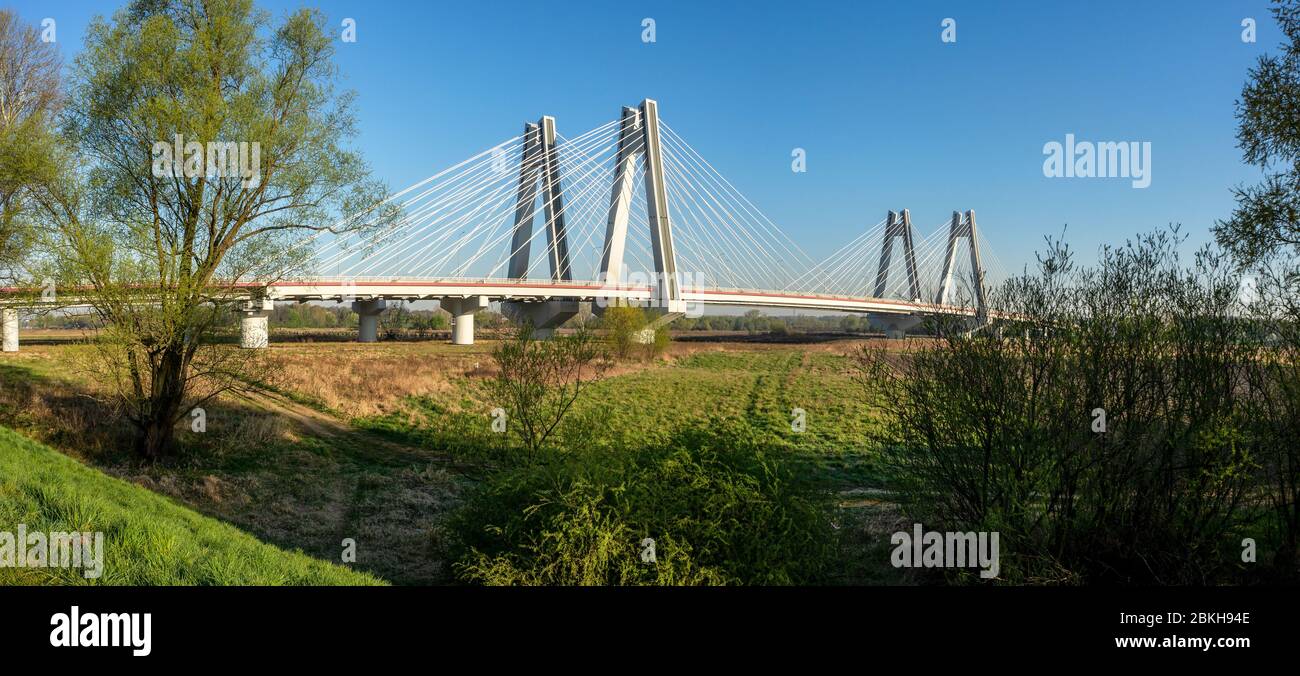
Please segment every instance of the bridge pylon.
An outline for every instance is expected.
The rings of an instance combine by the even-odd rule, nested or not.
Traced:
[[[916,301],[920,299],[920,287],[914,248],[913,233],[909,209],[903,209],[900,215],[891,210],[888,214],[875,286],[875,297],[880,298],[885,296],[892,253],[893,240],[897,237],[903,239],[905,268],[909,283],[910,299]]]
[[[538,190],[538,182],[541,182],[547,241],[547,255],[552,281],[572,281],[572,276],[564,212],[562,188],[559,165],[557,136],[554,117],[544,115],[538,123],[526,123],[524,134],[525,142],[517,190],[517,197],[509,266],[509,277],[516,279],[527,278],[535,217],[534,206]]]
[[[657,101],[645,98],[638,108],[624,107],[620,124],[619,148],[616,162],[599,277],[605,286],[619,286],[625,282],[624,252],[638,157],[644,168],[644,187],[658,294],[653,309],[658,315],[651,325],[659,325],[686,314],[686,304],[680,287],[664,171]],[[619,305],[625,302],[610,297],[608,304]]]
[[[938,305],[946,305],[952,292],[957,240],[962,237],[967,238],[972,272],[972,285],[976,303],[977,318],[987,317],[986,294],[984,284],[984,271],[981,262],[974,210],[968,210],[964,215],[957,211],[953,211],[939,289],[933,302]]]
[[[534,213],[539,181],[541,185],[548,246],[546,250],[552,282],[573,281],[565,220],[558,151],[558,143],[554,117],[544,115],[538,122],[525,124],[524,137],[525,141],[518,185],[508,273],[512,279],[525,279],[530,265],[530,253],[535,217]],[[502,311],[516,320],[531,322],[540,336],[548,335],[557,327],[580,312],[577,301],[546,301],[539,303],[508,301],[502,304]],[[467,334],[463,331],[453,340],[458,344],[472,344],[472,322]]]

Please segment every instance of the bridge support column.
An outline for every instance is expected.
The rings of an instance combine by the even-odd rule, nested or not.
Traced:
[[[17,308],[4,308],[0,313],[0,331],[3,335],[3,352],[19,352],[19,316]]]
[[[902,339],[906,337],[906,331],[919,325],[923,322],[925,318],[914,315],[882,315],[874,314],[869,316],[870,323],[878,329],[884,331],[886,339]]]
[[[525,125],[525,144],[518,187],[508,274],[512,279],[525,279],[530,267],[530,252],[535,214],[534,204],[537,192],[537,180],[541,178],[548,245],[546,252],[553,281],[568,281],[572,279],[559,160],[558,137],[553,116],[544,116],[538,123]]]
[[[378,317],[386,308],[386,302],[382,297],[363,301],[356,301],[352,302],[352,310],[358,314],[358,342],[378,342]]]
[[[273,308],[273,301],[265,299],[246,302],[241,310],[241,347],[248,349],[263,349],[268,347],[269,341],[269,316]]]
[[[489,298],[484,296],[474,296],[476,297],[457,298],[447,297],[440,299],[440,307],[453,315],[452,343],[458,345],[472,345],[474,341],[474,317],[476,312],[489,307]]]
[[[507,302],[502,304],[503,312],[512,319],[521,323],[530,323],[534,328],[533,336],[537,338],[549,338],[554,334],[554,330],[579,313],[580,309],[580,301],[556,301],[552,300],[539,303]]]
[[[635,339],[653,341],[653,329],[691,312],[683,297],[673,242],[672,220],[669,213],[668,187],[665,180],[657,102],[646,98],[638,108],[624,107],[621,120],[618,155],[616,159],[614,181],[607,214],[607,229],[599,276],[601,282],[613,288],[625,284],[626,271],[624,261],[627,229],[635,188],[633,184],[638,156],[642,159],[644,169],[644,188],[657,292],[650,300],[651,309],[659,314],[646,328],[647,332]],[[597,303],[596,312],[602,315],[607,307],[634,304],[618,298],[609,298],[607,303]]]

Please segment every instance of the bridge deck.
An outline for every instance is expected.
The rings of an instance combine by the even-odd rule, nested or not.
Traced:
[[[484,296],[497,301],[508,300],[531,301],[564,300],[597,301],[604,299],[653,300],[654,287],[637,285],[609,286],[594,282],[557,282],[530,280],[489,279],[363,280],[316,279],[277,282],[267,289],[272,300],[338,300],[344,298],[436,299],[447,297],[471,297]],[[975,316],[975,308],[894,299],[799,293],[789,291],[683,287],[683,298],[689,304],[725,305],[901,314],[934,314]]]

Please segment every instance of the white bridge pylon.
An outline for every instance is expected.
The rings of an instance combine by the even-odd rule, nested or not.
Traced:
[[[624,260],[638,157],[642,158],[641,167],[644,178],[644,194],[655,277],[658,287],[658,305],[669,315],[681,316],[686,310],[681,291],[671,222],[658,115],[656,101],[647,99],[637,108],[624,107],[620,123],[619,146],[608,213],[606,231],[598,279],[606,285],[622,285],[625,280]]]
[[[893,211],[827,258],[813,259],[660,117],[657,102],[647,99],[614,119],[569,139],[560,134],[552,116],[525,125],[523,133],[391,196],[402,207],[397,225],[351,237],[318,238],[314,275],[278,281],[264,288],[265,300],[351,300],[362,318],[360,340],[375,340],[375,316],[392,300],[438,300],[454,317],[453,343],[472,343],[474,313],[498,301],[504,313],[534,325],[544,335],[578,312],[581,303],[592,303],[597,314],[609,306],[632,304],[648,307],[661,324],[710,304],[868,313],[893,336],[932,314],[986,319],[987,261],[992,262],[994,275],[1008,276],[975,226],[974,212],[957,213],[926,235],[915,230],[909,210]],[[254,305],[244,326],[265,333],[265,305]],[[901,256],[893,256],[895,240],[902,240]],[[970,256],[957,256],[963,242]]]

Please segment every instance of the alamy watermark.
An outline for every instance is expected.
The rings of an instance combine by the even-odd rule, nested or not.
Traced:
[[[260,142],[209,141],[205,144],[195,140],[185,141],[183,135],[178,133],[172,143],[160,141],[154,143],[152,149],[152,173],[154,177],[217,178],[240,178],[242,187],[253,188],[259,186],[261,177],[260,164],[261,149]]]
[[[641,547],[640,556],[643,563],[650,564],[657,563],[656,542],[653,538],[646,537],[639,542]]]
[[[1064,143],[1051,140],[1043,146],[1043,154],[1047,156],[1043,164],[1043,175],[1050,178],[1132,178],[1131,184],[1134,189],[1145,189],[1151,184],[1151,142],[1076,141],[1074,134],[1066,134]]]
[[[794,173],[807,173],[807,154],[805,149],[801,147],[797,147],[791,150],[792,163],[791,164],[791,171]]]
[[[1106,412],[1104,408],[1098,407],[1091,410],[1092,421],[1091,428],[1092,432],[1099,434],[1104,434],[1107,430],[1107,425]]]
[[[69,613],[57,613],[51,616],[50,624],[53,628],[50,635],[50,645],[54,647],[131,647],[133,656],[148,656],[151,652],[151,613],[81,613],[79,606],[71,606]]]
[[[104,548],[104,534],[100,532],[55,532],[28,531],[26,524],[18,524],[16,532],[0,531],[0,568],[81,568],[86,579],[97,579],[103,574]]]
[[[891,555],[891,562],[894,567],[933,568],[980,568],[979,577],[986,579],[996,578],[1000,570],[999,561],[1000,553],[998,532],[952,532],[924,531],[922,524],[916,523],[912,533],[900,531],[893,534],[889,540],[895,547]]]
[[[489,411],[492,419],[491,426],[492,433],[503,434],[507,431],[507,413],[504,408],[497,407]]]
[[[624,304],[646,308],[658,308],[682,311],[687,318],[698,318],[703,316],[703,303],[697,300],[680,300],[680,292],[687,289],[698,290],[711,288],[703,284],[704,276],[690,272],[679,272],[675,276],[637,271],[630,271],[624,266],[617,279],[603,278],[601,292],[594,300],[595,306],[601,308]],[[675,302],[668,297],[668,288],[676,287],[679,293],[679,301]]]

